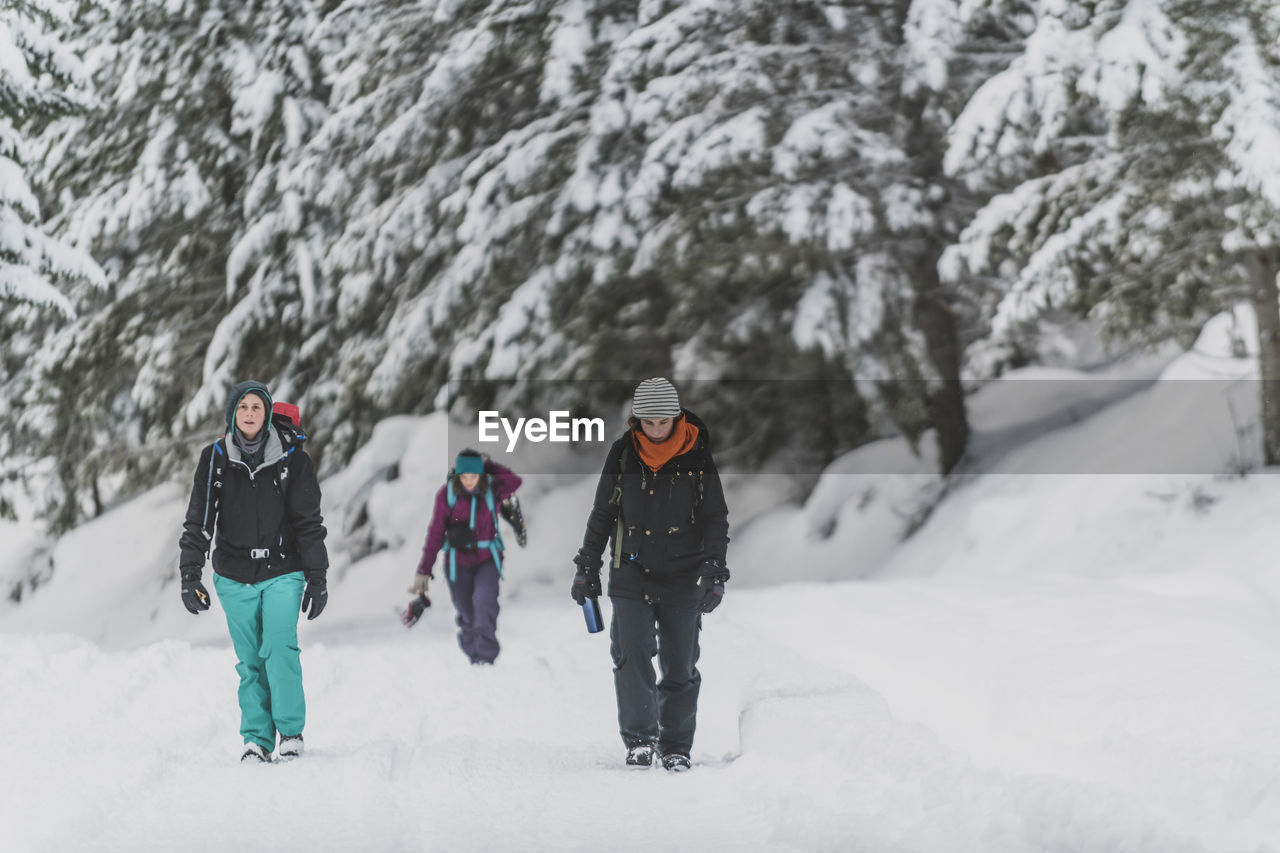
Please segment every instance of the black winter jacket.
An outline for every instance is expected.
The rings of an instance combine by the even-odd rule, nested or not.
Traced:
[[[272,426],[262,463],[253,473],[241,459],[240,450],[225,437],[204,449],[199,460],[180,543],[180,571],[183,576],[202,573],[211,540],[204,531],[213,510],[215,490],[220,491],[213,543],[213,568],[218,575],[244,583],[255,583],[300,570],[310,577],[325,575],[328,562],[320,505],[320,491],[313,463],[303,448]]]
[[[619,512],[622,520],[621,563],[610,571],[608,595],[654,602],[692,603],[698,599],[698,578],[703,575],[727,577],[726,556],[728,537],[727,508],[719,476],[710,448],[710,432],[696,416],[684,409],[684,417],[700,431],[695,448],[671,459],[656,473],[643,464],[629,429],[610,449],[600,477],[583,544],[575,563],[588,568],[600,568],[606,545],[613,536],[616,550]],[[621,497],[616,503],[613,499],[621,470]]]

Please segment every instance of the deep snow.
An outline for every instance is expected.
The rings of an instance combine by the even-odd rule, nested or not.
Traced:
[[[194,618],[179,605],[173,569],[185,491],[160,488],[71,533],[55,547],[53,578],[21,605],[0,604],[0,849],[7,851],[116,850],[465,850],[1266,851],[1280,847],[1280,574],[1274,568],[1280,484],[1270,472],[1225,476],[1241,448],[1232,425],[1250,417],[1252,361],[1230,357],[1226,318],[1217,320],[1191,352],[1164,367],[1164,379],[1214,378],[1242,391],[1227,409],[1183,411],[1188,397],[1159,382],[1065,428],[1052,420],[1079,382],[1009,413],[998,385],[973,399],[978,438],[1011,428],[1022,443],[986,457],[995,471],[942,483],[890,441],[836,461],[805,505],[735,517],[728,596],[702,632],[704,684],[691,774],[625,770],[616,733],[607,635],[589,635],[566,589],[594,484],[589,477],[531,476],[523,492],[532,531],[529,548],[510,553],[499,634],[505,648],[495,668],[471,668],[455,646],[445,585],[433,586],[435,605],[412,631],[395,621],[420,547],[446,424],[439,417],[390,419],[345,473],[324,482],[327,522],[333,531],[352,530],[364,506],[371,522],[346,540],[379,549],[364,557],[336,550],[329,610],[301,629],[309,714],[307,756],[287,765],[239,767],[234,661],[218,608]],[[1043,473],[1046,454],[1067,469],[1141,458],[1160,450],[1163,473]],[[9,524],[0,530],[0,578],[33,548],[31,533]],[[759,506],[770,486],[753,478],[728,477],[730,500]],[[921,525],[905,544],[896,540],[906,524]],[[378,475],[398,461],[398,479]]]

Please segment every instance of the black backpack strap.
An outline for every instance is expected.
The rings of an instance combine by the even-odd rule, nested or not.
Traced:
[[[627,448],[624,446],[618,457],[619,471],[615,478],[614,489],[609,502],[612,505],[620,506],[622,492],[623,474],[627,458]]]
[[[703,501],[705,493],[704,477],[710,453],[704,433],[699,438],[699,450],[701,454],[697,471],[697,482],[693,505],[691,510],[690,521],[692,525],[697,525],[697,513]]]
[[[307,436],[286,417],[279,416],[272,419],[272,425],[280,438],[283,454],[278,481],[281,497],[286,500],[286,507],[289,479],[289,458],[306,441]]]
[[[300,448],[308,437],[286,417],[278,415],[273,417],[272,425],[280,439],[283,452],[277,481],[282,499],[286,499],[286,507],[290,472],[290,457]]]
[[[611,564],[613,569],[619,568],[621,564],[623,541],[623,523],[621,505],[621,501],[623,485],[623,474],[628,458],[628,447],[624,444],[618,458],[619,471],[615,479],[615,486],[609,502],[617,506],[616,527],[614,538],[613,560]]]
[[[287,500],[288,486],[290,481],[289,474],[290,470],[289,459],[292,449],[281,459],[280,472],[278,480],[281,497],[287,509]]]
[[[207,539],[212,541],[215,529],[220,503],[220,497],[223,484],[223,476],[227,454],[223,448],[223,439],[219,439],[212,447],[206,486],[206,503],[204,519],[202,527]]]
[[[705,494],[705,489],[704,478],[705,468],[699,468],[697,472],[697,483],[693,505],[691,509],[690,522],[693,526],[697,524],[697,512],[701,505]]]

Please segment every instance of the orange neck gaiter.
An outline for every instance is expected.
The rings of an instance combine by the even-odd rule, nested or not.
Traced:
[[[638,426],[633,432],[635,445],[643,462],[655,473],[673,458],[693,449],[699,436],[699,429],[682,417],[673,427],[671,435],[661,443],[654,443]]]

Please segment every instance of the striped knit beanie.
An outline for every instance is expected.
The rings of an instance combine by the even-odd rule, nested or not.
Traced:
[[[637,418],[674,418],[680,415],[681,409],[676,389],[667,379],[658,377],[647,379],[640,383],[633,394],[632,411]]]

